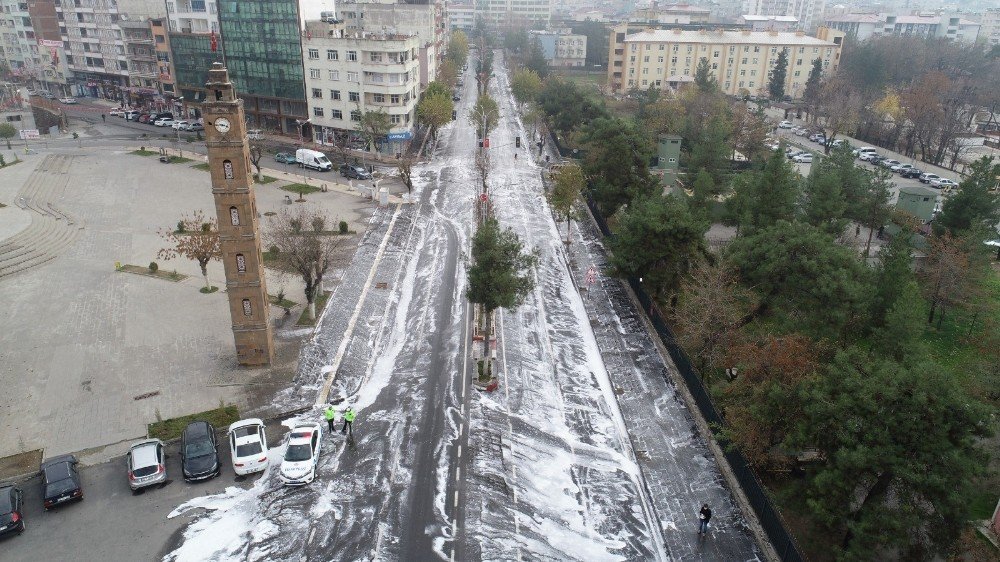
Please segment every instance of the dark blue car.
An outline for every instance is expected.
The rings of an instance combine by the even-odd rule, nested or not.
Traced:
[[[181,459],[183,476],[186,481],[195,481],[208,479],[221,474],[221,464],[219,460],[215,430],[211,424],[203,421],[197,421],[189,424],[183,432],[181,442]]]

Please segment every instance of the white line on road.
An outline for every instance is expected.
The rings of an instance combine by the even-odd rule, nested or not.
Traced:
[[[458,482],[460,481],[460,476],[461,468],[459,465],[456,469],[455,479],[457,483]]]
[[[361,294],[352,316],[345,331],[343,339],[331,364],[332,368],[316,401],[316,405],[322,405],[327,402],[330,390],[340,364],[343,359],[347,347],[350,342],[355,325],[360,315],[367,294],[374,278],[378,265],[387,246],[392,231],[400,212],[401,206],[397,205],[385,235],[380,245]]]
[[[460,443],[458,446],[457,453],[457,457],[460,458],[461,458],[462,454],[462,446]]]
[[[454,495],[454,507],[457,508],[458,506],[459,498],[459,494],[457,490],[456,491]]]

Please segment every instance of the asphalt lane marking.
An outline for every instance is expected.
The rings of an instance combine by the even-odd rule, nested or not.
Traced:
[[[461,458],[462,454],[462,445],[460,444],[458,445],[457,456],[459,458]]]
[[[334,359],[331,364],[332,368],[316,401],[316,405],[322,405],[326,403],[341,360],[342,361],[351,338],[356,323],[359,317],[368,292],[372,284],[378,266],[386,248],[392,231],[402,207],[398,204],[376,255],[363,289]]]

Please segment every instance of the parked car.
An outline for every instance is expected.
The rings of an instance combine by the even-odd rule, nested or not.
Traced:
[[[812,163],[813,159],[813,154],[806,152],[796,155],[793,159],[793,161],[799,163]]]
[[[47,91],[42,90],[44,91],[39,92],[39,95],[45,98],[50,100],[55,99],[55,95]]]
[[[143,113],[138,117],[137,122],[142,123],[149,123],[153,116],[151,114]]]
[[[66,104],[77,104],[78,102],[75,98],[71,97],[64,97],[57,100],[61,102],[61,103]]]
[[[177,121],[173,121],[170,125],[172,129],[181,130],[190,124],[187,120],[178,120]]]
[[[259,419],[254,418],[241,420],[230,425],[228,434],[234,472],[238,475],[245,475],[265,470],[268,463],[268,454],[264,423]]]
[[[905,170],[914,167],[910,164],[902,163],[900,164],[891,166],[890,168],[891,172],[900,173]]]
[[[193,132],[200,131],[204,131],[204,126],[202,123],[198,122],[193,122],[195,123],[190,123],[186,129],[185,130]]]
[[[898,160],[887,158],[880,161],[879,164],[884,167],[890,169],[894,166],[901,164]]]
[[[824,136],[826,136],[821,133],[814,133],[810,135],[809,134],[808,138],[810,141],[817,142],[819,138]]]
[[[941,189],[951,189],[958,186],[958,183],[952,180],[944,178],[939,178],[931,181],[930,184],[933,187]]]
[[[21,491],[18,487],[11,485],[0,486],[0,537],[15,533],[20,534],[25,530],[25,526],[23,516],[23,495]]]
[[[155,120],[154,125],[160,127],[165,127],[172,126],[174,120],[171,118],[160,118]]]
[[[128,477],[129,485],[133,492],[148,487],[165,483],[167,478],[164,445],[159,439],[147,439],[133,444],[126,456],[126,461],[128,469]]]
[[[452,98],[454,102],[460,101],[461,100],[460,96],[456,93],[454,93]]]
[[[221,467],[218,456],[216,436],[214,426],[201,420],[189,424],[182,433],[181,444],[181,459],[183,476],[186,481],[206,480],[221,474]]]
[[[791,129],[793,125],[790,121],[784,120],[780,122],[779,121],[778,128],[783,129]]]
[[[295,158],[300,167],[318,170],[319,171],[328,171],[332,169],[332,164],[324,153],[315,150],[307,149],[296,149]]]
[[[794,160],[794,158],[802,154],[808,153],[805,151],[794,149],[786,153],[786,155],[789,159]]]
[[[339,169],[341,176],[355,179],[368,180],[372,178],[372,174],[362,166],[344,163],[346,164],[341,165]]]
[[[918,180],[923,183],[929,183],[934,180],[941,179],[939,175],[931,173],[924,173],[918,177]]]
[[[877,165],[886,159],[887,157],[883,155],[879,155],[877,154],[868,158],[867,162],[873,165]]]
[[[62,455],[43,462],[41,466],[44,507],[46,511],[52,508],[70,501],[79,501],[83,499],[83,494],[81,481],[77,467],[79,461],[72,455]]]
[[[123,117],[124,115],[124,111],[118,108],[113,108],[109,111],[109,115],[114,116]]]
[[[129,121],[133,121],[137,120],[140,115],[140,112],[133,110],[129,110],[125,112],[125,119]]]
[[[279,471],[279,478],[285,485],[292,486],[309,484],[315,478],[322,441],[320,424],[315,423],[299,425],[292,429],[287,439],[287,447]]]
[[[911,166],[910,168],[905,169],[900,172],[901,177],[906,178],[918,178],[923,174],[922,170]]]
[[[279,152],[274,157],[276,162],[287,164],[295,164],[296,160],[294,155],[289,153]]]
[[[871,152],[859,152],[858,159],[862,161],[866,161],[870,162],[874,159],[879,159],[882,157],[873,151]]]

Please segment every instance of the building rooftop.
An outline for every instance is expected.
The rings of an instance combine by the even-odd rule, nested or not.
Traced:
[[[851,13],[838,16],[828,17],[825,21],[834,22],[871,23],[881,23],[885,21],[886,17],[880,14],[856,13]]]
[[[913,195],[926,196],[936,196],[939,192],[933,189],[927,187],[916,185],[904,185],[899,187],[899,192]]]
[[[758,21],[773,21],[780,22],[797,23],[799,19],[794,16],[773,16],[761,15],[747,14],[741,16],[744,20],[749,22]]]
[[[797,32],[777,32],[771,31],[677,30],[649,30],[629,35],[625,39],[625,43],[636,42],[657,42],[745,44],[782,45],[793,44],[807,46],[837,46],[832,41],[826,41]]]

